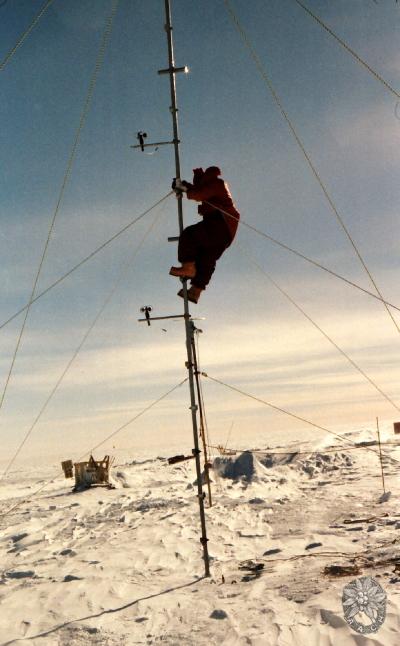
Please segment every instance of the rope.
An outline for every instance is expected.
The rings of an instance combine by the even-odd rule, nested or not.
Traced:
[[[85,452],[77,461],[81,461],[88,453],[91,453],[107,441],[136,420],[146,412],[152,408],[158,403],[164,399],[170,394],[186,382],[188,378],[186,378],[145,408],[135,416],[112,433],[90,450]],[[6,511],[0,514],[0,518],[6,517],[10,513],[24,503],[29,501],[33,497],[34,497],[50,484],[54,482],[54,478],[44,483],[39,489],[38,489],[25,498],[19,501]]]
[[[328,268],[298,251],[283,243],[264,232],[249,224],[240,217],[239,224],[244,226],[278,246],[295,255],[313,265],[362,292],[400,312],[400,307],[395,305],[379,296],[355,283],[349,279]],[[203,201],[222,213],[236,220],[237,220],[237,217],[225,211],[219,206],[215,205],[205,200]]]
[[[84,453],[82,455],[78,460],[78,462],[82,460],[87,454],[92,453],[98,448],[127,427],[165,398],[185,383],[189,379],[187,377],[179,383],[152,403],[146,407],[140,412],[135,416],[121,426],[96,445]]]
[[[334,558],[343,557],[355,561],[360,559],[365,560],[364,567],[375,567],[380,564],[386,564],[389,562],[384,558],[379,562],[370,562],[366,554],[360,553],[332,552],[326,552],[317,552],[308,554],[294,555],[290,557],[283,558],[285,557],[271,559],[265,558],[256,559],[266,563],[269,563],[300,560],[306,558],[312,558],[325,557]],[[383,546],[394,543],[400,539],[396,539],[388,543],[384,543]],[[381,549],[382,545],[378,545],[375,549]],[[393,556],[393,560],[397,559]],[[392,560],[388,561],[392,563]]]
[[[208,423],[205,410],[203,387],[201,376],[201,366],[200,357],[199,340],[199,336],[197,333],[197,359],[199,374],[199,381],[200,395],[202,406],[204,422],[205,430],[205,434],[206,444],[209,451],[208,457],[210,462],[212,463],[216,456],[216,452],[209,450],[217,448],[211,444],[211,440],[209,432]],[[214,472],[215,484],[218,490],[219,494],[223,494],[222,486],[217,472]]]
[[[227,437],[224,448],[224,450],[226,450],[229,442],[232,430],[234,425],[234,421],[232,421]]]
[[[338,210],[309,155],[306,149],[283,106],[282,102],[265,70],[263,65],[252,45],[246,33],[240,23],[230,4],[229,0],[223,0],[229,14],[241,37],[249,51],[263,79],[266,83],[276,104],[294,137],[321,189],[331,208],[331,209],[351,244],[361,264],[362,265],[378,295],[397,330],[400,335],[400,328],[386,304],[380,291],[357,247]]]
[[[302,417],[255,396],[245,392],[238,388],[228,384],[211,376],[204,372],[201,372],[203,376],[213,381],[230,389],[231,390],[280,412],[286,415],[303,422],[313,427],[323,431],[343,440],[345,442],[356,446],[355,442],[345,437]],[[360,447],[375,453],[379,458],[379,452],[375,451],[369,447]],[[396,462],[399,462],[394,458],[390,458]]]
[[[34,18],[30,25],[20,37],[17,42],[14,46],[6,55],[0,64],[0,72],[4,70],[5,67],[9,62],[19,48],[39,21],[53,1],[54,0],[47,0],[39,12]],[[0,6],[2,7],[6,4],[7,0],[5,0]]]
[[[245,449],[241,449],[230,447],[225,446],[225,447],[214,445],[209,446],[217,450],[221,448],[224,450],[233,451],[236,453],[247,452],[245,451],[260,455],[267,455],[271,454],[276,455],[286,455],[290,454],[303,455],[312,455],[324,453],[332,453],[356,450],[367,448],[361,445],[357,446],[339,446],[328,448],[321,447],[319,450],[304,450],[300,451],[289,447],[288,450],[282,451],[278,451],[273,448],[263,450],[250,448]],[[400,444],[396,442],[389,442],[381,442],[381,446],[400,446]]]
[[[353,56],[355,60],[365,68],[369,72],[396,97],[400,100],[400,94],[378,73],[372,68],[344,41],[325,23],[299,0],[293,0],[302,8],[326,31],[348,52]]]
[[[199,373],[198,378],[199,376],[199,387],[200,397],[203,414],[204,428],[205,434],[205,438],[207,445],[210,445],[210,441],[209,432],[205,408],[203,392],[201,377],[201,368],[200,355],[199,342],[199,338],[198,333],[195,338],[197,359],[197,365]]]
[[[75,265],[72,268],[44,290],[35,296],[31,303],[32,305],[34,303],[69,276],[84,264],[95,256],[98,252],[102,250],[146,215],[159,205],[171,195],[174,191],[171,191],[142,213],[107,240],[87,256]],[[0,330],[13,320],[20,314],[26,310],[29,304],[27,304],[16,312],[1,324],[0,325]]]
[[[20,332],[14,352],[11,364],[0,401],[0,410],[1,410],[11,377],[18,352],[22,339],[30,309],[35,295],[37,286],[55,223],[68,180],[70,176],[75,158],[82,130],[87,116],[94,91],[99,71],[104,59],[105,52],[111,33],[113,23],[119,0],[113,0],[111,12],[106,22],[106,27],[102,39],[97,57],[94,71],[90,81],[88,91],[68,162],[59,194],[57,202],[50,225],[46,241],[38,268]]]
[[[286,297],[297,309],[328,341],[363,377],[396,409],[400,413],[400,408],[376,383],[373,379],[369,377],[355,361],[328,335],[305,311],[284,289],[280,287],[264,269],[254,260],[250,256],[250,261],[256,266],[263,275],[267,277],[270,282],[278,289],[280,293]],[[243,247],[240,247],[243,252]]]
[[[305,558],[317,558],[321,557],[326,558],[335,558],[342,557],[356,560],[361,558],[363,559],[367,558],[362,554],[355,553],[337,552],[320,552],[305,554],[298,555],[294,555],[290,557],[285,557],[270,559],[266,558],[256,559],[263,562],[268,563],[281,562],[301,560]]]
[[[92,322],[88,328],[67,364],[40,410],[31,426],[25,435],[7,466],[1,477],[2,479],[6,476],[22,449],[55,394],[82,348],[117,290],[120,284],[126,275],[141,248],[160,216],[159,214],[147,230],[129,260],[124,265],[112,289],[106,298]]]

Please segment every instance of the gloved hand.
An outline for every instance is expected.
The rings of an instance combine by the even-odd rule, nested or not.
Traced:
[[[200,182],[204,174],[204,172],[202,168],[197,168],[193,169],[193,184],[195,185]]]
[[[185,192],[187,191],[187,187],[185,186],[186,182],[181,182],[183,181],[178,178],[174,178],[172,184],[172,188],[177,194],[180,193]]]

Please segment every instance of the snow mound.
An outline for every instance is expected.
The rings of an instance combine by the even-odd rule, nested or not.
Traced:
[[[307,454],[294,452],[282,453],[268,453],[260,457],[260,463],[268,469],[280,467],[285,467],[292,471],[304,473],[312,477],[316,477],[322,474],[337,471],[354,466],[354,460],[347,454],[343,452],[327,452],[321,451],[319,452]]]
[[[117,488],[130,488],[134,486],[131,475],[125,471],[119,470],[112,473],[111,481],[113,485]]]
[[[323,473],[327,473],[351,467],[355,464],[352,457],[342,452],[328,453],[318,452],[300,461],[302,470],[311,477],[315,477]]]
[[[257,455],[248,450],[237,456],[222,456],[214,459],[213,467],[216,474],[223,478],[250,483],[257,481],[272,482],[278,477],[284,476],[292,479],[305,474],[311,478],[354,467],[355,463],[355,456],[351,456],[341,451],[333,452],[323,451],[306,454],[294,451],[284,452],[268,452]]]
[[[247,483],[250,483],[258,479],[260,474],[260,470],[264,470],[260,463],[251,451],[246,451],[235,457],[218,457],[214,459],[213,466],[214,471],[221,477],[236,481],[241,480]]]
[[[293,462],[297,456],[297,452],[290,452],[288,453],[270,453],[263,455],[260,459],[261,464],[265,467],[270,469],[274,467],[279,466],[287,465]]]

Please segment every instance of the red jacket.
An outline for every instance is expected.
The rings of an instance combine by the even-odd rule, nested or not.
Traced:
[[[188,199],[195,200],[202,203],[198,208],[199,214],[205,217],[216,210],[220,210],[223,215],[230,232],[232,241],[234,238],[237,230],[240,214],[235,207],[227,184],[221,179],[214,176],[210,178],[204,175],[193,184],[195,185],[187,184],[188,188],[186,195]]]

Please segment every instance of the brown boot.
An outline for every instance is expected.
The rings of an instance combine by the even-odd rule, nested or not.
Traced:
[[[188,300],[193,303],[197,304],[203,289],[196,286],[192,285],[187,291]],[[184,298],[184,292],[182,288],[178,293],[177,295],[183,298]]]
[[[196,267],[195,262],[184,262],[181,267],[172,266],[170,270],[169,274],[176,277],[187,278],[194,278],[196,274]]]

